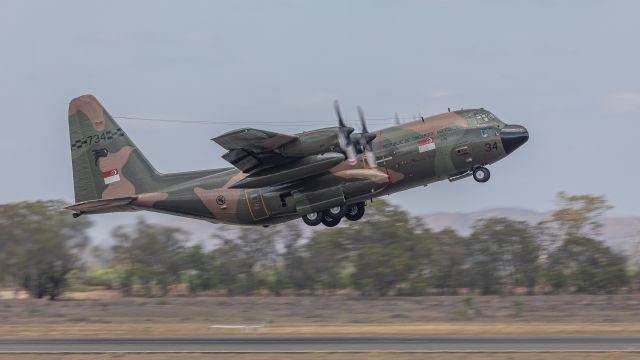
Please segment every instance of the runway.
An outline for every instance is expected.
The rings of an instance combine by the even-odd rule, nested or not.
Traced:
[[[603,337],[425,337],[282,337],[261,336],[263,337],[158,337],[116,338],[32,338],[0,339],[0,353],[188,353],[294,353],[317,352],[509,352],[587,352],[640,351],[640,337],[611,336]]]

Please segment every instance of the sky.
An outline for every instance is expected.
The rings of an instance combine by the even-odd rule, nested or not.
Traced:
[[[392,126],[394,111],[404,118],[419,114],[430,115],[457,108],[486,107],[507,123],[525,125],[532,136],[527,144],[491,167],[492,179],[484,185],[469,179],[453,183],[444,182],[391,195],[389,199],[414,213],[473,211],[497,207],[523,207],[546,212],[554,207],[556,192],[603,194],[615,208],[610,214],[640,216],[637,149],[640,130],[640,20],[640,1],[403,1],[357,0],[293,1],[24,1],[0,0],[0,159],[2,166],[0,203],[41,199],[74,200],[67,121],[67,105],[73,97],[92,92],[113,116],[204,121],[206,125],[117,119],[133,140],[159,171],[170,172],[229,166],[220,156],[225,152],[209,138],[241,126],[290,133],[336,125],[331,102],[338,98],[348,119],[354,119],[356,105],[362,106],[369,119],[369,130]]]

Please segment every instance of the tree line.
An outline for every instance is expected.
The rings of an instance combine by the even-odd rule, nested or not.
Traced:
[[[289,223],[267,228],[253,227],[219,227],[212,236],[213,248],[206,248],[201,244],[192,244],[188,233],[181,229],[149,223],[141,218],[133,225],[118,227],[112,231],[113,245],[108,247],[89,247],[86,232],[92,224],[85,217],[73,220],[56,201],[32,202],[0,205],[0,282],[29,290],[31,296],[56,298],[72,282],[121,290],[126,295],[165,296],[177,284],[185,284],[192,293],[211,291],[229,296],[267,294],[331,294],[340,291],[355,291],[364,296],[411,296],[468,293],[509,295],[521,290],[529,294],[572,293],[610,293],[632,290],[640,275],[624,255],[612,250],[599,239],[601,227],[599,217],[610,208],[603,196],[560,194],[558,207],[548,219],[536,224],[504,218],[481,219],[474,224],[471,234],[463,236],[450,229],[435,231],[396,205],[378,199],[368,206],[366,217],[347,226],[314,231]],[[88,252],[97,260],[91,267],[82,262]]]

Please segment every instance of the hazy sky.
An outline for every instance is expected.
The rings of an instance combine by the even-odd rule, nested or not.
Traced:
[[[335,124],[331,101],[338,97],[348,118],[354,118],[356,105],[363,106],[368,117],[378,119],[444,112],[448,108],[486,107],[508,123],[523,124],[530,130],[531,141],[506,159],[491,166],[492,181],[481,185],[469,179],[451,184],[447,182],[390,196],[393,201],[414,212],[462,211],[511,206],[548,210],[555,205],[554,194],[559,191],[604,194],[616,208],[612,214],[640,216],[638,137],[640,133],[640,1],[226,1],[0,1],[0,160],[2,164],[0,202],[54,198],[73,199],[67,116],[68,101],[87,92],[96,95],[112,115],[220,122],[204,125],[117,120],[160,171],[167,172],[228,166],[220,157],[224,151],[208,139],[236,127],[247,126],[292,133]],[[371,120],[370,130],[393,125],[393,120]]]

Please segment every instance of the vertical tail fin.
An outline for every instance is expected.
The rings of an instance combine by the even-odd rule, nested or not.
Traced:
[[[135,145],[123,130],[102,106],[93,95],[84,95],[72,100],[69,106],[69,125],[75,196],[76,203],[91,200],[130,196],[139,193],[157,190],[160,185],[160,175]]]

